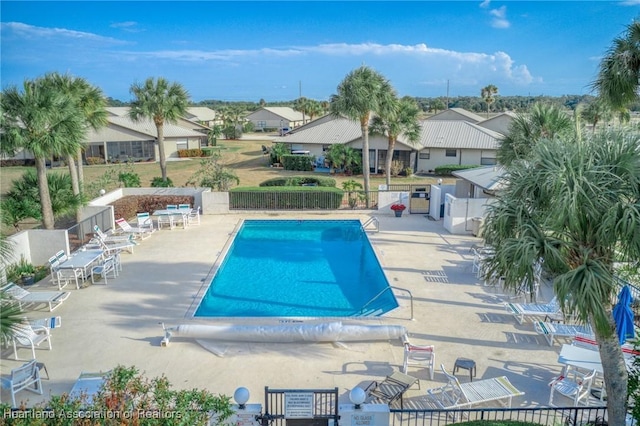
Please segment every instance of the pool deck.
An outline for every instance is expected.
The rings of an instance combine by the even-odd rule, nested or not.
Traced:
[[[164,334],[161,323],[171,326],[193,322],[185,316],[234,228],[242,218],[305,219],[369,219],[369,214],[271,214],[204,215],[200,226],[158,231],[135,248],[135,254],[122,254],[123,270],[117,279],[78,290],[66,288],[72,296],[51,314],[47,310],[28,311],[29,318],[62,317],[62,327],[52,330],[53,351],[36,348],[37,359],[46,365],[51,380],[42,380],[46,396],[69,392],[81,372],[107,371],[117,365],[136,366],[149,378],[165,374],[176,389],[204,388],[216,394],[232,395],[237,387],[246,386],[251,392],[250,403],[263,403],[265,386],[280,389],[339,389],[341,402],[347,402],[350,389],[381,379],[400,368],[404,356],[401,341],[349,343],[344,348],[326,343],[218,343],[214,349],[224,355],[218,356],[202,347],[194,339],[173,338],[167,347],[160,346]],[[494,290],[482,286],[471,271],[473,257],[469,248],[480,240],[471,236],[450,235],[442,226],[442,221],[431,221],[423,215],[404,215],[400,219],[386,214],[374,214],[380,220],[380,233],[368,233],[391,285],[410,290],[414,301],[414,320],[410,319],[409,299],[396,292],[401,307],[379,320],[370,320],[363,323],[401,325],[407,328],[412,343],[435,345],[437,364],[443,363],[450,372],[457,357],[473,358],[477,364],[477,379],[506,375],[526,395],[514,399],[513,407],[546,406],[549,394],[548,382],[562,370],[557,361],[560,345],[548,346],[543,337],[537,335],[530,323],[519,325],[505,310],[502,299]],[[445,377],[437,371],[433,382],[426,371],[411,369],[409,373],[421,379],[421,389],[409,389],[407,399],[417,404],[425,389],[442,385]],[[12,350],[2,351],[1,367],[3,377],[25,361],[14,361]],[[17,395],[31,405],[44,398],[24,390]],[[47,280],[37,284],[33,289],[54,290]],[[550,300],[551,288],[543,287],[541,300]],[[28,349],[19,349],[22,360],[31,357]],[[461,381],[469,380],[466,370],[457,373]],[[10,401],[10,393],[2,389],[2,401]],[[279,324],[274,318],[264,324]],[[210,323],[228,324],[218,320]]]

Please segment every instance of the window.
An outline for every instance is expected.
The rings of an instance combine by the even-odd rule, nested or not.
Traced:
[[[331,146],[332,145],[327,144],[323,144],[322,147],[322,151],[325,152],[329,151],[329,150]]]
[[[176,149],[179,150],[184,150],[188,149],[188,142],[186,141],[176,141]]]
[[[496,152],[494,151],[481,151],[481,159],[480,161],[481,165],[495,165],[497,164],[496,157]]]
[[[419,153],[419,159],[423,159],[426,160],[430,159],[430,150],[426,149],[428,150],[424,150],[420,152]]]
[[[445,156],[448,157],[456,157],[457,155],[457,150],[455,149],[446,149],[445,152]]]
[[[266,128],[266,124],[267,125],[266,121],[260,120],[258,121],[257,122],[257,128],[262,129]]]

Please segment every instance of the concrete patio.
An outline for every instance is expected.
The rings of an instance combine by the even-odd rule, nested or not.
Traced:
[[[263,403],[264,387],[292,389],[339,389],[341,402],[348,402],[348,392],[355,386],[366,386],[373,380],[380,380],[401,367],[404,350],[400,341],[353,343],[344,348],[329,344],[221,343],[215,346],[225,354],[218,357],[191,339],[173,338],[168,348],[160,346],[164,334],[161,323],[171,326],[191,322],[185,316],[234,228],[242,218],[307,219],[355,218],[366,222],[368,214],[290,214],[270,213],[261,215],[227,215],[203,216],[201,225],[156,232],[137,247],[134,254],[122,253],[123,270],[117,279],[78,290],[68,287],[71,297],[51,314],[62,316],[62,327],[52,330],[53,350],[36,349],[37,360],[46,364],[51,380],[43,380],[45,395],[41,397],[29,392],[20,392],[18,397],[32,405],[53,394],[68,393],[81,372],[106,371],[119,364],[138,367],[148,378],[165,374],[176,388],[204,388],[216,394],[232,395],[237,387],[243,386],[251,390],[251,403]],[[557,361],[560,345],[550,347],[542,337],[536,334],[531,323],[520,325],[505,311],[502,298],[492,289],[483,286],[472,272],[471,244],[481,242],[477,238],[450,234],[442,228],[442,221],[432,221],[421,215],[405,215],[400,218],[379,214],[380,232],[369,235],[391,285],[410,290],[414,298],[415,320],[410,320],[410,302],[403,292],[396,292],[401,307],[381,318],[364,322],[406,326],[413,344],[435,344],[437,366],[443,363],[450,372],[457,357],[471,358],[477,362],[477,379],[505,375],[526,395],[514,399],[513,407],[545,406],[549,396],[548,382],[562,370]],[[421,387],[409,390],[406,397],[417,405],[426,388],[442,386],[445,377],[436,371],[434,381],[430,381],[428,371],[411,369],[409,373],[421,379]],[[11,349],[2,353],[2,376],[25,361],[14,361]],[[47,310],[28,311],[29,318],[42,318],[52,316]],[[54,290],[47,280],[35,285],[34,290]],[[551,299],[551,288],[543,287],[541,300]],[[30,357],[29,349],[20,349],[19,354],[23,360]],[[461,381],[469,381],[467,370],[457,373]],[[10,401],[10,394],[3,389],[2,401]],[[279,324],[277,319],[268,319],[263,324]],[[215,324],[227,323],[211,320]]]

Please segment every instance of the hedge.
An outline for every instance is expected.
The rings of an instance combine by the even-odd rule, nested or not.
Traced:
[[[208,155],[201,149],[197,148],[195,149],[181,149],[177,151],[179,157],[181,158],[200,157],[204,157]]]
[[[451,175],[452,172],[455,171],[470,169],[479,167],[481,166],[475,165],[463,165],[451,164],[449,165],[445,165],[439,166],[434,169],[435,173],[439,175]]]
[[[116,219],[123,218],[127,219],[136,217],[136,213],[145,212],[153,213],[156,210],[165,209],[167,204],[189,204],[193,206],[194,200],[194,196],[174,195],[132,195],[121,198],[110,204],[114,206],[114,216]]]
[[[313,165],[313,156],[305,155],[283,155],[281,158],[285,170],[304,171],[313,171],[312,163]]]
[[[275,210],[294,210],[311,209],[334,210],[339,208],[343,199],[344,191],[338,188],[316,187],[245,187],[241,188],[234,188],[229,191],[230,207],[232,209]]]
[[[266,180],[259,184],[260,187],[274,187],[291,186],[298,187],[304,185],[314,184],[321,187],[335,187],[336,183],[335,179],[331,178],[311,176],[294,176],[290,177],[279,177]]]

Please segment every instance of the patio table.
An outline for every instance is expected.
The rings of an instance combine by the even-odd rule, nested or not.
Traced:
[[[75,252],[64,261],[59,264],[58,269],[80,269],[82,272],[82,278],[84,282],[88,278],[90,269],[94,264],[103,254],[103,250],[81,250]]]
[[[188,221],[188,216],[191,210],[183,209],[160,209],[162,210],[157,210],[152,213],[152,216],[159,216],[157,217],[163,216],[169,218],[170,229],[173,229],[174,225],[174,219],[177,217],[181,217],[183,224],[183,228],[186,228]],[[158,229],[160,229],[160,223],[158,220]]]

